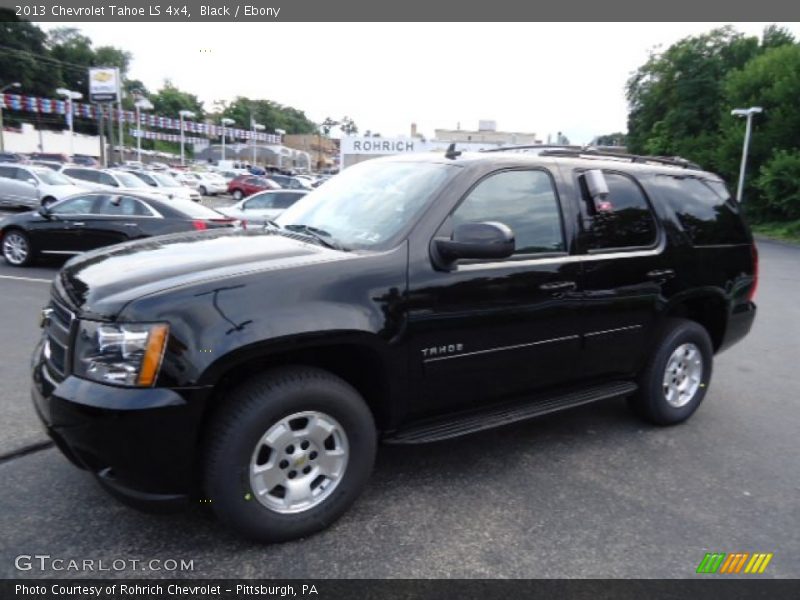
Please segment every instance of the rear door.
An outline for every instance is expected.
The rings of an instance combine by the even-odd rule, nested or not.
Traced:
[[[665,237],[650,200],[640,182],[632,174],[609,170],[603,170],[610,193],[604,202],[595,203],[589,196],[581,171],[574,172],[580,197],[582,266],[581,285],[585,300],[581,313],[581,325],[584,347],[579,374],[586,379],[628,375],[637,370],[643,362],[655,331],[663,287],[676,275],[665,251]]]
[[[78,241],[81,250],[86,251],[96,248],[123,242],[143,236],[142,220],[155,218],[153,212],[137,198],[126,196],[103,195],[98,197],[90,212],[82,222],[77,233]]]
[[[27,198],[31,189],[35,190],[34,187],[18,178],[18,173],[21,169],[15,166],[9,165],[0,165],[0,204],[7,206],[21,206],[30,204],[25,199]]]

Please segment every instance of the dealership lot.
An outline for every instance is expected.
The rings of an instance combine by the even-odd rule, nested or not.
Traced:
[[[129,564],[116,574],[129,576],[334,577],[691,577],[705,552],[774,552],[774,557],[764,576],[791,577],[800,572],[800,483],[797,460],[797,432],[800,428],[800,373],[795,362],[800,353],[800,247],[761,242],[761,281],[756,298],[760,311],[751,336],[718,358],[710,392],[699,412],[684,425],[663,430],[645,425],[629,414],[623,401],[612,401],[444,443],[411,447],[383,447],[366,493],[336,525],[311,539],[266,547],[241,541],[217,524],[200,505],[185,514],[170,516],[143,515],[116,503],[51,447],[40,449],[45,439],[28,399],[28,358],[39,334],[36,321],[58,263],[16,270],[0,262],[1,298],[0,376],[4,385],[0,397],[0,476],[4,484],[0,494],[0,577],[91,576],[98,572],[18,571],[13,559],[23,553],[82,560],[193,560],[193,572],[135,571]],[[221,198],[204,204],[230,203]]]

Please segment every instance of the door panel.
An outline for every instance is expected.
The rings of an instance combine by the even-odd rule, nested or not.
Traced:
[[[543,168],[498,171],[485,177],[467,193],[436,234],[440,238],[450,236],[454,227],[461,223],[495,221],[509,226],[515,234],[515,254],[509,259],[497,261],[460,261],[450,270],[429,269],[409,275],[409,341],[411,380],[419,382],[419,391],[409,416],[425,416],[461,408],[466,409],[536,392],[562,384],[571,379],[581,345],[579,322],[580,292],[578,288],[580,264],[565,259],[567,252],[559,203],[552,178]]]

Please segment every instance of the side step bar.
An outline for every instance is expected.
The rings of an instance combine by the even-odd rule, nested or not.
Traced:
[[[501,406],[492,406],[480,412],[463,413],[448,417],[425,420],[398,431],[384,438],[383,442],[389,444],[419,444],[444,440],[525,420],[547,414],[602,400],[629,395],[636,391],[637,387],[636,383],[620,381],[591,387],[579,391],[523,403],[505,404]]]

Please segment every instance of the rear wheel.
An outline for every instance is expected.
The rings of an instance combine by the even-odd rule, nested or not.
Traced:
[[[208,196],[206,188],[204,186],[200,186],[198,190],[201,196]]]
[[[217,416],[209,433],[205,471],[205,488],[213,510],[221,520],[245,536],[266,542],[283,541],[308,535],[329,526],[351,505],[365,485],[373,465],[376,448],[376,433],[371,413],[357,391],[344,381],[330,373],[316,368],[288,367],[270,372],[247,381],[227,398],[226,405]]]
[[[31,263],[34,257],[34,252],[29,237],[22,231],[18,229],[7,230],[2,240],[2,246],[3,256],[9,264],[20,267],[25,266]]]
[[[238,189],[235,189],[232,194],[233,198],[237,201],[240,201],[244,196],[242,191]]]
[[[669,425],[679,423],[689,418],[699,406],[705,395],[711,378],[713,358],[713,347],[706,329],[694,321],[682,319],[673,319],[668,322],[659,344],[645,369],[639,377],[639,390],[631,402],[635,411],[648,421],[660,425]]]

